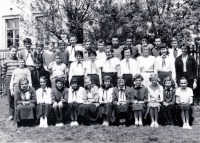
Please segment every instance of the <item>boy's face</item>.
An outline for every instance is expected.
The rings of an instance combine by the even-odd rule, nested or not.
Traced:
[[[24,60],[19,60],[18,64],[19,62],[19,67],[22,67],[20,68],[25,67],[25,63]]]
[[[51,42],[48,47],[49,51],[53,51],[54,47],[54,46]]]
[[[106,49],[105,53],[107,58],[110,58],[112,55],[111,51],[109,50],[111,49]]]
[[[124,57],[127,59],[129,59],[131,54],[130,49],[126,50],[124,52]]]
[[[142,38],[141,43],[142,45],[146,45],[147,44],[147,40],[144,38]]]
[[[55,60],[57,64],[60,64],[62,61],[60,56],[55,56]]]
[[[119,42],[118,38],[112,38],[112,45],[118,45],[119,43]]]
[[[65,44],[63,43],[59,43],[59,49],[64,50],[65,48]]]
[[[105,79],[104,84],[106,88],[110,86],[111,82],[110,80],[106,80]]]
[[[122,79],[118,79],[117,83],[118,81],[118,87],[123,88],[125,85],[125,81]]]
[[[62,89],[64,86],[62,82],[58,81],[56,84],[56,85],[58,89]]]
[[[148,56],[149,54],[149,48],[148,47],[144,47],[143,50],[143,52],[142,52],[144,56]]]
[[[75,45],[77,41],[76,37],[71,37],[69,40],[69,41],[71,45]]]
[[[91,44],[91,42],[85,42],[85,49],[88,50],[90,48]]]
[[[126,44],[129,46],[131,46],[133,41],[131,40],[133,39],[129,38],[126,40]]]
[[[85,86],[90,89],[92,84],[91,80],[89,79],[85,79]]]
[[[21,89],[26,90],[28,87],[28,82],[26,81],[24,81],[20,84],[21,88]]]
[[[36,69],[38,69],[43,65],[39,62],[35,62],[34,65]]]
[[[91,61],[95,61],[96,57],[92,52],[90,55],[90,57]]]
[[[11,57],[16,57],[17,53],[17,49],[15,48],[11,48],[10,52],[9,52]]]
[[[38,52],[41,52],[43,50],[43,46],[42,45],[38,45],[36,48]]]
[[[71,85],[72,89],[77,89],[78,87],[78,86],[77,82],[73,82]]]
[[[32,49],[31,48],[31,45],[33,44],[29,43],[24,43],[25,48],[28,50]]]
[[[142,86],[141,85],[142,80],[140,78],[136,78],[135,81],[135,85],[138,87]]]
[[[161,53],[164,57],[167,53],[167,48],[162,48],[161,51]]]
[[[160,46],[161,42],[161,39],[160,38],[156,38],[155,40],[155,44],[156,46]]]
[[[83,58],[81,55],[77,54],[76,56],[75,54],[75,58],[76,58],[78,62],[82,61],[82,57]]]
[[[97,47],[99,51],[103,51],[104,49],[104,43],[98,43]]]
[[[182,89],[186,89],[188,83],[186,79],[182,79],[181,81],[180,79],[180,86]]]
[[[165,87],[168,89],[170,89],[172,85],[171,81],[166,81],[165,83]]]
[[[171,43],[172,47],[172,48],[176,48],[178,46],[178,42],[176,41],[174,41]]]
[[[46,80],[42,79],[40,79],[40,84],[42,88],[46,88]]]

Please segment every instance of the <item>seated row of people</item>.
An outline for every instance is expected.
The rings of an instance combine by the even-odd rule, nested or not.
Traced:
[[[29,86],[29,82],[27,78],[20,79],[19,84],[19,88],[14,92],[16,107],[16,119],[18,123],[25,120],[35,120],[35,111],[37,119],[40,121],[40,127],[48,127],[48,118],[53,108],[56,120],[56,126],[63,126],[65,114],[69,114],[71,122],[70,125],[73,126],[81,124],[85,120],[91,122],[97,121],[99,119],[103,119],[103,125],[107,126],[111,123],[117,122],[120,126],[125,126],[127,120],[134,117],[136,127],[137,126],[143,126],[143,118],[146,119],[148,114],[150,115],[151,123],[150,127],[158,127],[158,114],[162,109],[167,125],[173,125],[173,118],[171,114],[177,103],[181,112],[181,116],[183,123],[183,129],[191,129],[189,122],[189,113],[193,99],[192,100],[193,94],[192,89],[187,87],[187,79],[183,78],[180,81],[180,87],[174,90],[174,83],[171,77],[164,78],[164,88],[158,84],[159,79],[156,74],[152,74],[149,78],[151,85],[147,87],[141,85],[143,78],[140,74],[136,74],[133,79],[134,85],[133,87],[125,86],[125,79],[121,77],[117,79],[117,87],[112,87],[112,78],[109,76],[104,76],[101,88],[99,88],[95,85],[91,76],[87,76],[84,78],[85,88],[81,87],[77,79],[74,76],[71,80],[69,89],[65,87],[65,80],[61,77],[57,77],[55,81],[55,88],[52,89],[47,87],[47,80],[44,76],[40,77],[40,83],[41,87],[35,91],[33,87]]]

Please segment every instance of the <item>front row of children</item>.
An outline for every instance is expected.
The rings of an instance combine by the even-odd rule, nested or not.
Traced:
[[[173,119],[171,113],[171,111],[175,110],[175,106],[179,107],[184,129],[191,129],[189,122],[189,113],[193,99],[193,90],[187,87],[187,79],[183,78],[180,81],[180,86],[175,91],[173,80],[169,77],[164,78],[164,88],[158,84],[159,79],[156,74],[152,74],[149,79],[151,83],[150,87],[145,87],[141,84],[144,78],[140,74],[136,74],[133,79],[134,85],[133,87],[125,86],[125,80],[123,77],[119,77],[117,81],[117,86],[113,88],[111,76],[104,76],[101,88],[99,88],[94,84],[93,79],[89,76],[84,77],[84,82],[85,88],[81,87],[78,81],[75,77],[72,77],[69,89],[65,87],[65,80],[61,77],[57,77],[55,81],[55,88],[52,89],[47,87],[47,80],[45,76],[40,77],[40,88],[35,91],[33,87],[29,86],[29,80],[26,78],[21,78],[19,82],[19,89],[17,89],[15,93],[16,115],[16,121],[20,123],[27,120],[34,120],[36,114],[37,119],[40,123],[39,127],[48,127],[48,118],[52,111],[54,111],[56,120],[56,126],[63,126],[65,113],[68,113],[71,121],[70,126],[76,126],[82,123],[80,117],[89,122],[93,122],[103,118],[103,125],[107,126],[111,123],[117,122],[121,126],[125,126],[125,124],[130,115],[133,115],[135,122],[135,126],[143,126],[143,119],[150,115],[151,123],[150,127],[158,127],[158,114],[161,109],[166,120],[166,125],[173,125]]]

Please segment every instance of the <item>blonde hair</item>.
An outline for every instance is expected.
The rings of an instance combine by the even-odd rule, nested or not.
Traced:
[[[158,76],[158,75],[153,73],[153,74],[150,75],[149,80],[151,83],[152,79],[157,79],[155,80],[160,81],[159,77]]]

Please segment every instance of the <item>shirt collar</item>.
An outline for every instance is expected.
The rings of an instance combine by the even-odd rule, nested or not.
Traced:
[[[121,89],[124,90],[125,90],[126,87],[125,86]],[[120,86],[119,88],[118,86],[118,90],[121,90]]]

